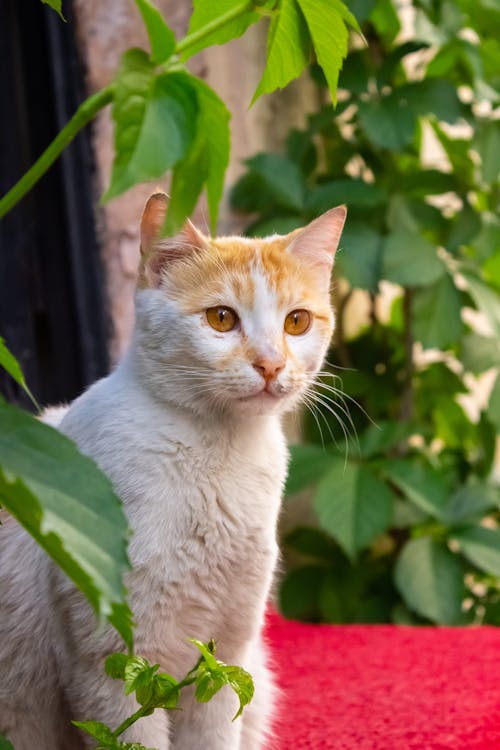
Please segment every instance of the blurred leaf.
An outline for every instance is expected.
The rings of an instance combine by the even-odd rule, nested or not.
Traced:
[[[448,499],[448,492],[446,484],[442,476],[430,466],[406,459],[384,461],[382,469],[385,476],[400,489],[403,494],[423,511],[442,521],[445,516]]]
[[[0,408],[0,496],[2,505],[17,519],[81,590],[100,617],[106,617],[122,636],[128,647],[132,644],[131,614],[126,602],[122,576],[129,567],[126,549],[128,526],[120,501],[114,492],[110,482],[91,459],[81,454],[68,438],[17,408],[3,404]]]
[[[464,574],[459,559],[448,550],[446,546],[427,537],[409,541],[404,547],[396,564],[395,571],[395,584],[408,606],[419,614],[438,624],[447,625],[459,624],[462,620],[461,606],[465,591],[463,580]]]
[[[496,379],[489,399],[488,408],[488,417],[495,427],[497,432],[500,433],[500,375],[498,375]]]
[[[311,42],[304,19],[296,0],[282,0],[278,13],[272,17],[268,34],[267,59],[265,70],[252,99],[252,103],[264,93],[270,93],[276,89],[285,87],[290,81],[298,77],[309,63],[311,52]]]
[[[61,20],[65,21],[65,19],[62,12],[62,0],[42,0],[43,3],[48,5],[54,10],[57,12],[61,19]]]
[[[382,260],[382,278],[404,286],[423,286],[434,283],[444,275],[445,267],[437,255],[435,246],[419,235],[405,230],[399,230],[388,235],[385,239]]]
[[[311,619],[317,615],[319,594],[326,571],[324,567],[316,565],[298,568],[288,573],[282,582],[279,595],[280,610],[287,619]]]
[[[356,20],[341,0],[296,0],[305,18],[312,40],[317,59],[325,75],[333,102],[336,103],[336,97],[338,78],[343,60],[347,54],[348,44],[348,32],[346,23],[359,30],[359,27]]]
[[[186,60],[205,48],[216,44],[220,45],[240,36],[246,31],[249,26],[258,21],[261,17],[256,11],[249,10],[211,33],[203,36],[194,44],[190,44],[188,49],[181,55],[181,59]],[[190,18],[187,38],[212,22],[234,9],[236,0],[193,0],[193,11]]]
[[[482,268],[483,275],[487,283],[500,287],[500,250],[486,260]]]
[[[492,331],[495,336],[500,336],[500,288],[498,291],[494,289],[482,280],[476,273],[472,273],[464,270],[462,274],[466,281],[467,285],[467,289],[473,300],[478,310],[482,312],[491,326]]]
[[[482,126],[477,128],[475,138],[474,144],[481,158],[483,180],[488,183],[493,182],[498,182],[500,179],[500,123],[496,120],[491,120],[485,122]]]
[[[447,249],[452,252],[456,251],[460,248],[471,243],[481,230],[481,220],[479,215],[467,202],[454,218],[446,244]]]
[[[385,483],[379,479],[367,468],[361,465],[347,464],[337,458],[332,461],[331,467],[319,483],[314,501],[314,505],[320,525],[334,537],[350,558],[354,558],[360,550],[368,545],[374,537],[386,530],[391,521],[393,506],[393,495]]]
[[[107,746],[111,745],[116,747],[116,738],[111,730],[103,723],[95,721],[72,721],[72,724],[81,729],[95,739]],[[0,745],[0,750],[1,750],[1,743]]]
[[[194,137],[197,114],[197,101],[189,81],[189,75],[181,72],[155,75],[154,67],[143,50],[131,49],[124,53],[119,72],[115,80],[115,91],[112,116],[115,122],[115,155],[110,186],[101,200],[106,201],[120,194],[139,182],[159,178],[185,155]]]
[[[461,297],[449,275],[445,275],[432,286],[416,291],[413,302],[413,322],[415,339],[420,342],[424,348],[437,348],[443,350],[454,345],[456,341],[461,335],[464,327],[461,316]]]
[[[498,337],[488,337],[473,333],[464,336],[461,342],[461,360],[466,370],[475,373],[480,373],[492,367],[500,367],[500,341]]]
[[[474,164],[469,152],[471,147],[470,141],[462,138],[453,138],[448,135],[437,122],[432,122],[433,129],[450,162],[455,177],[467,183],[473,182],[474,172]]]
[[[222,196],[225,172],[229,161],[230,145],[230,135],[229,126],[230,114],[225,105],[210,87],[200,79],[190,76],[185,79],[185,84],[191,88],[196,96],[198,112],[195,136],[187,154],[174,168],[166,227],[167,233],[173,233],[192,212],[204,183],[206,186],[211,228],[215,235],[219,203]]]
[[[378,284],[381,274],[382,236],[367,224],[358,223],[353,221],[348,223],[343,232],[341,240],[341,248],[336,257],[336,266],[338,270],[349,282],[352,287],[364,289],[374,292],[378,290]]]
[[[386,43],[391,43],[395,39],[399,32],[401,27],[400,21],[394,5],[391,0],[378,0],[370,14],[370,20],[373,24]]]
[[[319,529],[308,527],[298,526],[291,531],[284,539],[285,545],[300,553],[300,554],[328,561],[331,561],[337,554],[338,547],[330,536]]]
[[[174,53],[176,46],[176,41],[174,33],[166,24],[160,11],[148,0],[135,0],[147,30],[151,48],[151,58],[154,63],[159,64],[165,62]]]
[[[490,214],[481,214],[481,228],[479,234],[476,235],[472,244],[478,259],[484,261],[495,255],[500,247],[500,217]]]
[[[392,95],[375,100],[360,101],[358,107],[359,121],[368,138],[380,147],[395,151],[401,150],[412,142],[416,126],[416,117],[405,101]]]
[[[314,188],[307,191],[305,202],[305,210],[316,215],[320,215],[336,205],[345,204],[352,206],[371,207],[383,204],[386,199],[384,192],[376,185],[365,182],[360,179],[339,179],[334,181],[321,184]]]
[[[6,738],[1,735],[0,736],[0,750],[15,750],[12,745]]]
[[[255,222],[246,228],[246,235],[254,237],[266,237],[272,234],[276,234],[285,235],[298,228],[304,226],[304,219],[300,216],[275,216],[275,217]]]
[[[304,203],[305,183],[302,175],[296,164],[284,156],[271,153],[261,153],[253,157],[246,162],[250,169],[260,177],[266,189],[273,197],[277,205],[294,210],[301,210]]]
[[[377,76],[377,81],[379,88],[384,86],[393,84],[398,68],[400,68],[402,59],[408,55],[429,47],[428,42],[411,40],[396,46],[388,53],[379,69]],[[403,77],[406,81],[406,76]]]
[[[286,149],[288,157],[298,165],[304,175],[308,175],[313,171],[317,164],[317,150],[309,132],[293,129],[289,133],[286,140]]]
[[[36,400],[32,394],[25,380],[24,375],[18,361],[6,346],[4,339],[0,336],[0,367],[3,367],[9,374],[23,389],[27,394],[35,406],[40,410],[40,408]]]
[[[360,452],[364,458],[369,458],[378,455],[383,455],[390,450],[403,444],[414,431],[414,426],[406,422],[394,421],[379,422],[375,425],[369,425],[359,439]]]
[[[311,444],[291,445],[290,448],[291,460],[285,490],[286,495],[293,494],[318,481],[330,467],[335,458],[332,454],[319,446]]]
[[[477,484],[464,485],[454,492],[450,498],[448,506],[446,509],[444,520],[449,525],[455,525],[476,519],[484,515],[487,511],[499,506],[499,495],[497,490],[491,486],[477,483]]]
[[[447,81],[440,79],[428,79],[421,81],[409,83],[393,92],[408,103],[411,110],[418,116],[431,114],[448,123],[454,123],[463,113],[463,107],[457,95],[456,87]]]
[[[339,88],[345,89],[351,93],[359,94],[365,91],[368,87],[369,73],[365,50],[350,51],[345,61],[339,76]]]
[[[500,577],[500,530],[488,528],[480,526],[472,526],[452,533],[453,540],[458,541],[460,545],[460,549],[462,553],[466,558],[480,569],[494,576]]]
[[[457,182],[456,178],[453,174],[442,172],[436,169],[421,169],[421,170],[398,175],[398,189],[405,193],[409,193],[416,196],[421,197],[453,191],[457,190]]]

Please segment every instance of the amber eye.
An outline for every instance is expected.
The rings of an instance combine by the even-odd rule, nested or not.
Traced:
[[[220,332],[227,332],[235,328],[239,320],[237,315],[231,308],[221,306],[217,307],[208,308],[206,312],[207,321],[212,328]]]
[[[306,310],[300,309],[290,312],[285,319],[284,328],[287,333],[293,335],[300,335],[304,333],[309,329],[311,322],[311,314]]]

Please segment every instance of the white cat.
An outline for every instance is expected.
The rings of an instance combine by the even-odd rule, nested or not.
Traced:
[[[141,224],[142,260],[136,303],[136,327],[128,353],[113,373],[91,387],[67,409],[46,415],[108,474],[122,500],[133,532],[129,551],[134,570],[126,578],[135,620],[135,651],[180,679],[192,666],[197,656],[187,637],[217,641],[217,654],[224,662],[244,666],[255,678],[255,698],[239,720],[231,721],[238,705],[234,693],[225,687],[207,704],[196,703],[192,693],[182,698],[182,712],[158,711],[133,725],[123,739],[161,750],[257,750],[265,747],[273,706],[273,689],[260,633],[277,557],[276,524],[288,460],[279,415],[295,406],[321,366],[334,327],[329,294],[330,272],[347,210],[338,206],[291,235],[258,239],[203,237],[189,221],[177,238],[158,239],[166,210],[166,197],[158,192],[148,200]],[[70,728],[69,719],[104,721],[114,728],[138,707],[132,696],[124,697],[122,684],[103,676],[104,657],[123,646],[114,630],[97,637],[94,618],[86,601],[11,517],[0,528],[0,732],[8,736],[16,750],[58,750],[93,746]]]

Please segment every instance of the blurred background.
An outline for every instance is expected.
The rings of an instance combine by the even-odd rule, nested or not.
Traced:
[[[286,569],[276,596],[283,611],[291,617],[327,622],[500,623],[500,558],[498,440],[500,425],[500,183],[500,7],[495,0],[355,0],[347,4],[361,24],[366,42],[355,34],[340,78],[337,108],[333,109],[320,69],[314,65],[298,82],[248,108],[265,60],[265,27],[258,23],[239,40],[201,52],[188,65],[217,91],[232,112],[232,151],[218,233],[243,231],[256,235],[291,231],[338,203],[347,203],[350,212],[337,259],[333,296],[337,313],[335,340],[314,398],[288,428],[294,448],[281,529]],[[22,366],[32,389],[43,405],[72,399],[116,362],[127,344],[133,322],[133,298],[139,254],[138,226],[144,200],[156,185],[140,185],[103,207],[98,200],[108,183],[113,155],[111,113],[106,110],[72,145],[39,184],[0,224],[0,331]],[[2,139],[0,145],[0,193],[9,188],[69,118],[84,97],[111,81],[123,50],[148,44],[133,0],[76,0],[64,4],[67,25],[37,1],[3,0],[0,31]],[[185,34],[192,6],[187,0],[163,0],[157,3],[177,35]],[[0,389],[12,400],[26,405],[16,386],[0,373]],[[206,208],[201,202],[192,218],[207,232]]]

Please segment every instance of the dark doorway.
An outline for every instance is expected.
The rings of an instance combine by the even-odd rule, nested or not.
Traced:
[[[94,225],[93,165],[88,130],[80,134],[34,189],[0,223],[0,334],[20,362],[31,389],[42,404],[71,400],[87,385],[107,372],[107,318],[104,302],[102,271]],[[37,0],[0,0],[0,194],[4,194],[34,161],[71,116],[85,96],[83,71],[78,57],[71,1],[63,4],[68,23],[63,23],[52,9]],[[7,375],[0,372],[0,391],[10,400],[30,407],[24,395]]]

